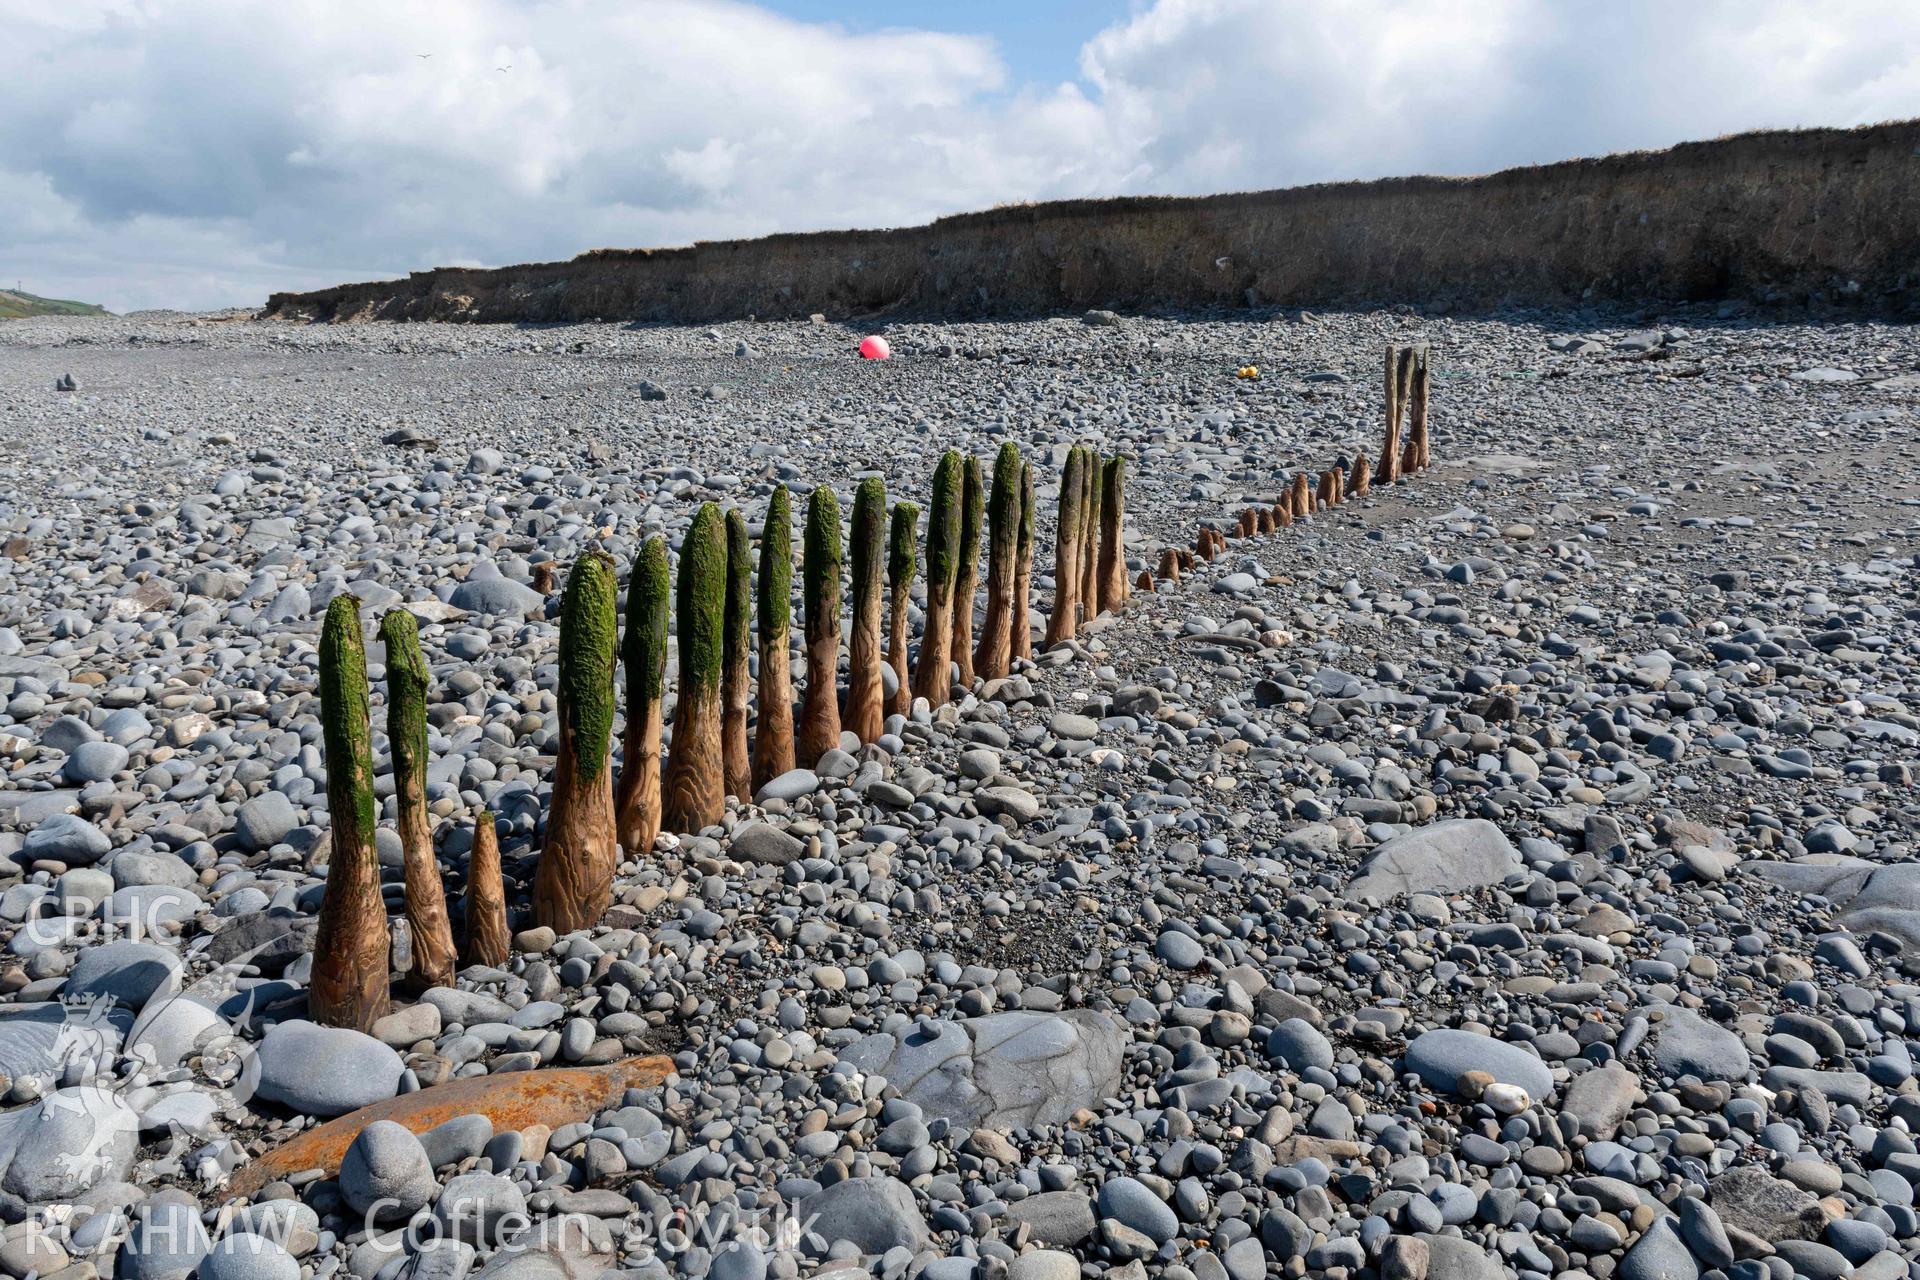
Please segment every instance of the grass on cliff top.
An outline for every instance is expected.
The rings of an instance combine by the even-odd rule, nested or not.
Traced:
[[[44,298],[24,291],[0,289],[0,319],[13,319],[44,315],[109,315],[104,307],[75,301]]]

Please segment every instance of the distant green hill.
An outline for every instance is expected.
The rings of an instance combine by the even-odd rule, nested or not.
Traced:
[[[22,291],[0,289],[0,319],[11,319],[42,315],[108,315],[105,308],[97,305],[65,300],[44,298]]]

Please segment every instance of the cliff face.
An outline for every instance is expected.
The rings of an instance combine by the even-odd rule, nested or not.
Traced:
[[[699,323],[741,318],[842,317],[890,311],[905,317],[1003,317],[1118,309],[1414,303],[1464,308],[1602,301],[1737,299],[1776,304],[1825,303],[1881,315],[1920,315],[1920,120],[1853,129],[1754,133],[1656,151],[1511,170],[1473,179],[1409,178],[1195,198],[1132,198],[1028,205],[942,219],[921,227],[776,236],[661,250],[597,250],[568,261],[485,270],[448,268],[269,299],[266,315],[306,320],[576,321],[598,319]]]

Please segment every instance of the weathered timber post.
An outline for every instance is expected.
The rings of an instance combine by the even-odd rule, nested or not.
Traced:
[[[1085,508],[1083,484],[1087,462],[1085,450],[1075,445],[1069,451],[1061,477],[1056,534],[1054,595],[1043,644],[1049,648],[1075,635],[1078,623],[1077,613],[1081,574],[1083,527]]]
[[[671,744],[663,784],[662,824],[670,831],[690,834],[720,823],[726,803],[721,723],[728,553],[724,518],[717,504],[706,503],[697,511],[682,543],[675,595],[679,661],[679,678]]]
[[[886,661],[895,674],[895,689],[889,705],[890,714],[907,714],[912,698],[907,658],[907,637],[910,590],[916,570],[917,529],[919,510],[917,504],[901,502],[894,505],[889,523],[887,569],[889,593],[889,607]]]
[[[795,767],[792,683],[789,653],[792,569],[790,496],[783,484],[772,493],[762,531],[756,601],[760,666],[753,762],[753,783],[756,794],[766,783]]]
[[[1089,446],[1083,478],[1083,502],[1080,580],[1076,599],[1080,607],[1080,624],[1090,622],[1100,611],[1098,569],[1101,541],[1102,476],[1105,464],[1097,451]]]
[[[822,483],[810,493],[803,554],[803,592],[807,680],[798,729],[798,760],[811,768],[825,752],[838,747],[841,731],[837,685],[838,657],[841,634],[840,606],[841,598],[842,545],[839,505],[830,487]]]
[[[1117,610],[1125,606],[1129,597],[1124,540],[1125,510],[1125,458],[1117,455],[1106,461],[1102,471],[1101,518],[1102,523],[1099,570],[1099,609],[1103,611]]]
[[[431,675],[419,643],[417,619],[404,608],[393,608],[385,614],[379,633],[386,649],[388,732],[403,858],[405,912],[410,929],[413,966],[409,982],[419,988],[453,985],[456,956],[443,885],[434,852],[432,826],[426,799],[427,774],[430,762],[427,729],[427,704]]]
[[[974,672],[983,679],[998,679],[1008,674],[1012,648],[1011,632],[1021,510],[1021,460],[1017,446],[1008,441],[1001,446],[996,457],[987,511],[988,549],[987,600],[978,644],[973,655]]]
[[[753,798],[747,727],[752,691],[751,663],[752,545],[743,516],[737,508],[729,510],[726,517],[727,561],[723,648],[722,729],[723,772],[725,792],[747,802]]]
[[[510,956],[510,938],[495,816],[484,810],[475,817],[472,848],[469,854],[465,900],[465,959],[468,964],[496,967],[506,964]]]
[[[320,912],[308,996],[309,1016],[324,1025],[368,1031],[389,1009],[389,927],[381,894],[370,740],[369,699],[364,643],[357,598],[343,591],[329,602],[318,652],[323,749],[326,768],[331,851]]]
[[[1429,369],[1429,348],[1424,343],[1416,348],[1409,406],[1409,442],[1414,469],[1425,469],[1431,465],[1430,437],[1428,426],[1428,406],[1430,386]]]
[[[612,881],[619,857],[611,772],[617,638],[617,584],[613,563],[604,553],[590,552],[577,559],[568,574],[561,607],[557,698],[558,742],[545,841],[536,870],[533,898],[536,921],[562,935],[596,924],[611,903]]]
[[[851,629],[848,640],[849,672],[843,719],[844,726],[864,743],[873,741],[883,733],[885,714],[881,640],[886,560],[887,509],[884,482],[876,476],[862,480],[856,490],[849,533],[852,601]]]
[[[628,855],[638,857],[650,852],[661,825],[661,764],[670,585],[667,545],[658,534],[646,541],[635,561],[629,581],[626,614],[621,643],[626,693],[626,718],[621,771],[617,786],[615,807],[618,843]]]
[[[1036,504],[1034,479],[1031,464],[1023,462],[1020,468],[1020,505],[1019,528],[1016,546],[1014,592],[1008,627],[1010,656],[1009,669],[1012,661],[1032,659],[1031,615],[1032,565],[1035,541]]]
[[[1398,479],[1400,451],[1400,419],[1401,415],[1399,349],[1390,343],[1385,349],[1384,372],[1384,399],[1385,427],[1378,468],[1374,482],[1384,485],[1395,483]]]
[[[953,593],[958,570],[964,479],[962,457],[955,451],[947,451],[935,471],[929,512],[926,561],[927,603],[921,641],[913,673],[912,693],[936,708],[947,703],[951,686],[951,656]]]
[[[984,479],[978,459],[969,456],[964,463],[960,538],[953,596],[951,648],[953,662],[957,667],[960,686],[970,689],[974,681],[973,642],[974,605],[979,583],[978,569],[984,512]]]
[[[1168,548],[1162,551],[1156,575],[1159,580],[1177,584],[1182,580],[1180,556],[1176,548]]]

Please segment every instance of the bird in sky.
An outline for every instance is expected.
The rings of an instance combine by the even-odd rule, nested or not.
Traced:
[[[511,63],[507,66],[496,67],[496,70],[500,72],[505,72],[511,70]]]
[[[415,53],[416,57],[424,60],[429,59],[433,56],[431,53]]]

